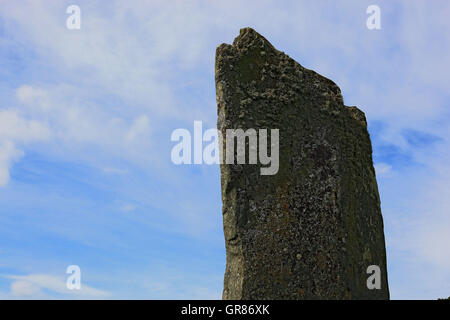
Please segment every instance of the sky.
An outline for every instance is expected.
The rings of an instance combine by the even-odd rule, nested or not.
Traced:
[[[217,299],[221,297],[225,264],[225,250],[222,226],[219,167],[215,165],[174,165],[169,156],[174,145],[169,136],[178,127],[192,131],[194,120],[203,121],[204,128],[215,128],[217,115],[214,79],[215,48],[222,43],[231,43],[242,27],[252,27],[300,64],[333,80],[341,89],[346,106],[356,106],[365,112],[371,137],[385,229],[390,294],[392,299],[436,299],[450,296],[450,166],[449,162],[450,104],[450,1],[364,1],[158,1],[91,1],[0,0],[0,299]],[[69,290],[66,286],[68,265],[79,265],[81,272],[81,290]],[[379,5],[382,29],[369,30],[366,25],[369,5]],[[67,29],[68,5],[78,5],[81,11],[81,29]]]

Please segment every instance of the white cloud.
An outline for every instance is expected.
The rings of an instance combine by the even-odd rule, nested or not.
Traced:
[[[17,89],[16,92],[17,97],[20,102],[32,107],[37,107],[42,109],[38,111],[45,111],[43,112],[49,111],[51,106],[48,100],[48,96],[46,91],[42,89],[34,87],[30,85],[23,85]]]
[[[45,296],[45,294],[41,291],[40,287],[31,282],[22,280],[18,280],[11,283],[10,290],[10,292],[13,297],[22,298],[40,298]]]
[[[87,97],[88,93],[73,86],[63,84],[53,86],[39,87],[28,85],[23,85],[16,89],[16,97],[21,106],[0,111],[0,141],[11,141],[7,144],[9,153],[5,153],[1,163],[3,186],[7,181],[8,172],[6,169],[10,167],[13,160],[18,160],[12,156],[21,153],[13,153],[15,144],[31,144],[37,141],[47,141],[46,152],[57,156],[69,156],[73,160],[80,155],[84,161],[91,162],[98,158],[98,154],[90,155],[87,151],[93,148],[106,156],[129,161],[139,157],[146,157],[151,151],[149,147],[151,134],[149,117],[145,114],[122,114],[121,109],[116,107],[109,111],[105,106],[94,103]],[[106,168],[103,172],[112,173],[111,168]]]
[[[10,178],[10,173],[9,171],[13,162],[18,160],[23,155],[23,151],[16,147],[17,144],[24,145],[36,141],[42,141],[48,139],[50,135],[49,131],[45,125],[35,120],[28,120],[19,115],[18,111],[11,109],[0,110],[0,187],[6,185]]]
[[[127,132],[125,137],[127,142],[134,142],[140,136],[149,134],[149,130],[150,130],[148,117],[146,115],[142,115],[134,119],[134,120],[131,126]]]
[[[385,163],[375,163],[374,166],[376,173],[377,176],[383,176],[387,175],[391,172],[392,166],[389,165]]]
[[[43,124],[38,121],[34,120],[28,120],[20,116],[17,110],[9,109],[0,110],[0,140],[10,140],[24,143],[34,141],[44,140],[49,138],[49,131],[47,127]]]
[[[0,187],[6,186],[9,181],[10,177],[9,171],[13,161],[17,160],[23,153],[15,148],[12,142],[8,141],[5,141],[0,144]]]
[[[82,283],[79,291],[75,289],[71,290],[66,287],[66,280],[64,277],[42,274],[30,274],[25,276],[13,275],[3,275],[3,277],[14,280],[11,285],[11,289],[9,295],[12,298],[34,299],[45,298],[50,298],[52,294],[57,294],[67,298],[74,297],[86,299],[101,299],[110,296],[110,293],[106,291],[97,289],[86,285]],[[43,289],[47,290],[50,293],[47,295],[43,293]]]

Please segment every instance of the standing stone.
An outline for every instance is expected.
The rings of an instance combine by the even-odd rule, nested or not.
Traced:
[[[222,44],[217,48],[215,69],[218,110],[218,128],[226,141],[226,129],[279,129],[279,171],[274,175],[260,175],[261,164],[221,164],[221,182],[223,206],[223,221],[227,252],[223,299],[389,299],[386,264],[385,244],[379,194],[372,159],[372,149],[364,113],[357,108],[345,106],[339,87],[332,81],[302,66],[285,54],[275,49],[266,39],[250,28],[244,28],[231,45]],[[367,269],[372,264],[380,267],[381,289],[367,289]]]

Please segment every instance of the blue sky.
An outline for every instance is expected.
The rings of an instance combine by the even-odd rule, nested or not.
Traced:
[[[276,46],[303,65],[333,80],[340,86],[346,106],[356,105],[366,113],[372,141],[385,227],[391,297],[395,299],[431,299],[450,296],[450,179],[449,151],[450,115],[450,23],[450,4],[446,1],[230,1],[223,2],[203,1],[10,1],[0,1],[0,298],[138,298],[220,298],[225,264],[225,252],[222,228],[219,167],[215,165],[175,166],[170,159],[170,133],[177,128],[193,129],[193,120],[202,120],[205,129],[215,127],[216,113],[214,78],[214,50],[221,42],[231,43],[242,27],[252,26]],[[72,264],[80,265],[82,275],[82,290],[65,289],[66,267]],[[66,9],[71,3],[81,7],[81,30],[68,30]],[[381,30],[368,30],[366,8],[374,3],[381,8]]]

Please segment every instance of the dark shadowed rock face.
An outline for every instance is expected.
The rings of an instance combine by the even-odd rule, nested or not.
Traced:
[[[340,90],[334,82],[302,66],[282,52],[278,51],[263,37],[250,28],[241,30],[233,45],[223,44],[216,49],[216,88],[218,107],[218,129],[226,136],[226,129],[279,129],[279,172],[275,175],[260,175],[260,165],[221,164],[221,178],[224,228],[227,255],[223,299],[389,299],[387,279],[385,245],[379,195],[372,160],[372,150],[364,113],[355,107],[345,107]],[[368,290],[366,283],[369,276],[366,272],[368,265],[378,265],[381,270],[381,289]]]

